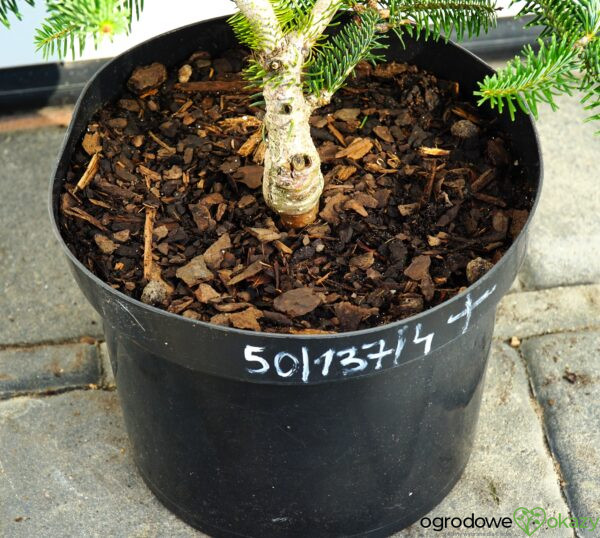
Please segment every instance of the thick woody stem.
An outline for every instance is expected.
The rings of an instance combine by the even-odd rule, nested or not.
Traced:
[[[304,97],[302,83],[302,69],[304,62],[302,48],[291,40],[278,56],[271,59],[270,67],[278,69],[265,85],[263,92],[266,106],[265,125],[267,130],[268,142],[265,158],[265,170],[263,180],[263,192],[266,203],[281,215],[285,224],[295,227],[303,226],[314,220],[319,200],[324,184],[320,166],[320,159],[310,133],[309,119],[313,109]]]
[[[302,32],[293,32],[284,36],[270,1],[266,0],[235,0],[240,10],[251,23],[263,45],[262,50],[257,54],[257,58],[269,74],[264,83],[263,94],[266,106],[266,113],[264,121],[268,139],[263,180],[263,193],[267,205],[280,215],[285,226],[302,227],[314,221],[318,212],[318,204],[324,186],[320,158],[311,136],[309,122],[310,116],[316,105],[315,101],[304,97],[302,75],[303,65],[316,41],[330,23],[342,0],[317,0],[312,11],[312,25]]]

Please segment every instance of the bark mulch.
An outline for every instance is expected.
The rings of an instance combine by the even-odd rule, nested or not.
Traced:
[[[448,300],[484,274],[499,260],[525,223],[534,196],[517,162],[511,157],[509,140],[488,117],[460,96],[458,85],[406,64],[360,65],[354,78],[311,118],[312,133],[322,159],[326,185],[317,222],[303,229],[287,230],[264,204],[261,188],[265,144],[261,108],[255,106],[240,76],[245,52],[235,49],[216,59],[201,51],[192,55],[184,65],[169,69],[157,63],[135,69],[120,99],[103,107],[93,118],[72,161],[61,199],[61,230],[72,252],[97,276],[125,294],[189,318],[258,331],[297,333],[339,332],[365,328],[396,321]]]

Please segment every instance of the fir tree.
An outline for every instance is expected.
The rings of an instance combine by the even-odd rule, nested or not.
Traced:
[[[310,135],[309,118],[314,109],[328,103],[360,61],[366,60],[375,63],[382,60],[388,33],[393,32],[402,40],[404,34],[446,39],[454,32],[458,39],[476,35],[495,26],[497,9],[493,0],[233,0],[240,11],[229,20],[239,40],[253,51],[245,75],[262,93],[266,110],[264,122],[268,141],[263,182],[265,200],[289,226],[303,226],[315,218],[323,184],[319,156]],[[556,109],[555,95],[583,91],[583,104],[590,112],[590,119],[600,120],[600,0],[525,0],[518,17],[530,16],[527,26],[542,26],[537,51],[528,46],[502,70],[480,82],[476,92],[480,105],[487,102],[501,112],[506,109],[513,119],[517,108],[536,116],[539,102],[546,102]],[[48,15],[35,37],[38,48],[45,54],[80,54],[91,36],[96,46],[102,37],[128,31],[143,8],[143,0],[46,0]],[[11,17],[20,18],[19,0],[0,0],[0,22],[9,27]],[[343,12],[351,12],[343,27],[331,37],[325,30],[340,23],[337,16]],[[33,6],[34,0],[23,0]]]

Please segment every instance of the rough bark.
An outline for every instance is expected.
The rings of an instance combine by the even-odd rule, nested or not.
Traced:
[[[313,12],[313,25],[302,33],[291,33],[283,36],[269,0],[236,0],[237,5],[254,26],[259,28],[261,39],[265,44],[257,56],[263,66],[269,74],[264,83],[263,92],[266,107],[265,124],[267,135],[267,148],[265,156],[265,169],[263,179],[263,192],[266,203],[281,216],[284,223],[289,226],[303,226],[313,221],[316,216],[318,204],[324,185],[320,159],[310,133],[309,118],[316,105],[315,101],[306,98],[303,91],[302,70],[307,57],[316,40],[326,27],[336,12],[340,0],[317,0]]]

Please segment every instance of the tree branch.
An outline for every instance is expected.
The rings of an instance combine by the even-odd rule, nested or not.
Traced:
[[[304,32],[302,36],[306,41],[307,48],[310,50],[317,40],[323,33],[329,25],[334,16],[342,4],[342,0],[316,0],[311,13],[311,24]]]
[[[263,45],[262,52],[268,54],[277,49],[281,44],[284,38],[283,33],[272,4],[269,0],[234,0],[241,13],[248,19],[256,35]]]

